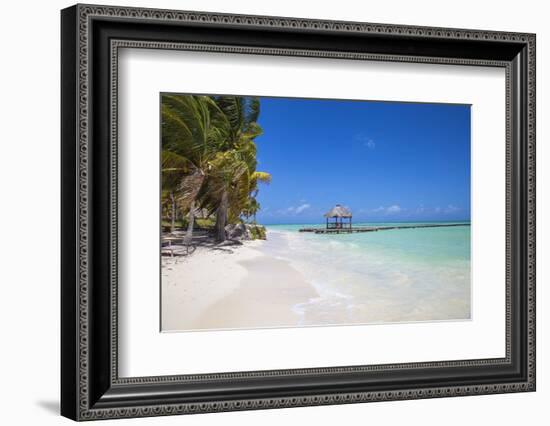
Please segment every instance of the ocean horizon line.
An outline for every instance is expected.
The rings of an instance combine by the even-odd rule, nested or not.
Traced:
[[[424,223],[428,224],[433,223],[467,223],[471,224],[471,219],[459,219],[455,220],[402,220],[394,221],[396,220],[388,221],[358,221],[352,222],[352,226],[358,224],[391,224]],[[260,225],[267,226],[282,225],[280,226],[294,225],[326,225],[326,222],[305,222],[281,223],[268,223],[260,221],[256,221]]]

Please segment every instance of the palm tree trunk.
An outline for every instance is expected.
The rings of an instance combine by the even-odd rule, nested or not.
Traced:
[[[227,223],[228,199],[228,195],[226,189],[222,193],[220,204],[217,210],[216,223],[215,227],[216,231],[216,237],[218,241],[222,242],[226,240],[225,227]]]
[[[170,192],[171,206],[171,233],[174,233],[175,229],[176,211],[176,207],[175,198],[173,192]]]
[[[190,244],[192,240],[192,237],[194,224],[195,214],[194,216],[195,208],[195,201],[192,201],[190,207],[189,214],[187,231],[186,233],[185,240],[186,244]]]

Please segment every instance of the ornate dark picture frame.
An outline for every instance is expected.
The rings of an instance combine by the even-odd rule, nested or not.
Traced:
[[[298,19],[84,5],[77,5],[61,11],[62,89],[62,271],[61,414],[75,420],[85,420],[255,409],[529,391],[535,391],[535,35],[531,34]],[[421,363],[354,366],[329,366],[325,368],[177,376],[123,378],[118,377],[117,338],[117,52],[120,47],[172,49],[371,60],[502,67],[506,70],[507,148],[506,181],[507,189],[506,236],[506,356],[502,358]]]

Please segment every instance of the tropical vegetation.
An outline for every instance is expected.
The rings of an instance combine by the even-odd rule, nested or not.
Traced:
[[[197,213],[201,212],[201,217],[214,220],[213,229],[216,239],[223,242],[226,238],[226,226],[255,218],[260,206],[257,198],[260,182],[270,183],[271,174],[257,170],[256,146],[255,138],[262,134],[262,129],[258,123],[260,104],[259,98],[232,96],[172,95],[163,95],[161,105],[162,133],[162,196],[163,218],[169,218],[171,233],[175,230],[178,221],[187,223],[186,241],[191,242]]]

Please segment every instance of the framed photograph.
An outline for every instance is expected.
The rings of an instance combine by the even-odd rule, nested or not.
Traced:
[[[86,420],[535,391],[535,34],[502,32],[84,5],[77,5],[61,11],[62,87],[62,340],[61,413],[74,420]]]

